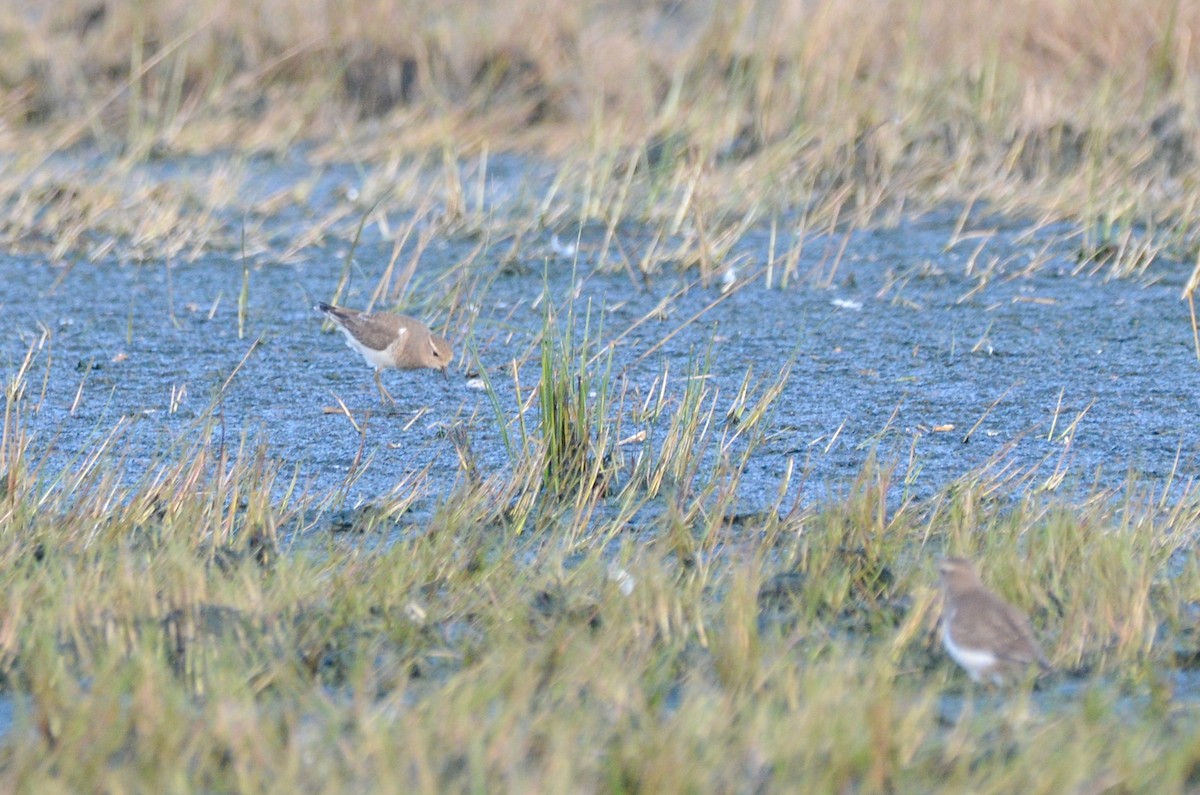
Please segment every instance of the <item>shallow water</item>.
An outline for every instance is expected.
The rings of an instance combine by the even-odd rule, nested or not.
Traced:
[[[845,487],[872,450],[897,465],[907,494],[921,498],[990,463],[996,473],[1035,472],[1013,486],[1038,486],[1065,467],[1065,487],[1120,484],[1131,472],[1163,484],[1179,463],[1175,486],[1194,476],[1200,441],[1200,382],[1186,306],[1178,297],[1191,266],[1162,259],[1153,265],[1154,282],[1071,275],[1078,266],[1071,228],[978,217],[966,227],[992,233],[985,246],[975,237],[948,250],[960,212],[948,210],[908,220],[893,229],[807,237],[798,273],[835,273],[828,288],[802,277],[784,289],[753,278],[720,301],[721,287],[667,273],[637,287],[625,273],[594,269],[605,231],[595,225],[525,242],[521,268],[500,267],[509,243],[497,243],[472,265],[470,300],[479,313],[470,336],[461,316],[448,328],[431,319],[457,346],[449,383],[430,373],[385,373],[400,411],[382,412],[368,368],[334,334],[322,334],[313,303],[332,297],[346,248],[306,249],[290,264],[277,264],[268,251],[251,260],[247,329],[239,339],[237,318],[243,266],[239,256],[219,252],[181,263],[103,261],[54,266],[35,256],[0,256],[0,313],[9,329],[0,356],[10,374],[44,327],[51,332],[26,388],[40,449],[52,449],[49,470],[103,437],[122,416],[132,420],[125,464],[133,474],[173,441],[188,438],[232,371],[245,359],[219,401],[219,428],[230,445],[246,434],[264,440],[271,456],[313,494],[342,486],[360,448],[360,436],[343,416],[324,412],[341,398],[367,425],[366,468],[347,490],[347,505],[372,501],[428,466],[433,495],[447,492],[458,476],[458,458],[443,428],[462,423],[483,475],[509,465],[494,409],[485,393],[468,385],[465,372],[486,366],[510,424],[517,413],[510,362],[535,346],[543,319],[543,284],[561,313],[572,294],[577,313],[603,319],[603,340],[612,340],[674,293],[666,313],[639,326],[615,345],[615,371],[642,394],[667,370],[669,395],[681,396],[687,375],[708,356],[708,385],[722,419],[749,369],[761,386],[792,364],[784,392],[770,417],[770,437],[750,460],[741,483],[739,513],[770,507],[789,458],[800,472],[788,497],[814,503]],[[420,260],[413,297],[436,308],[441,275],[479,244],[476,235],[464,234],[435,238]],[[513,158],[491,159],[488,197],[496,213],[540,189],[548,171]],[[347,305],[365,305],[391,255],[392,244],[369,225],[357,250]],[[248,192],[268,195],[312,174],[295,161],[246,161]],[[320,210],[355,189],[356,169],[329,167],[321,170],[309,201]],[[771,247],[768,228],[747,233],[732,255],[743,278],[765,264]],[[261,221],[283,248],[297,234],[304,218],[292,211]],[[195,163],[146,165],[156,178],[185,178]],[[646,238],[646,230],[630,225],[617,230],[628,250]],[[537,357],[526,357],[520,377],[524,391],[537,380]],[[624,425],[661,439],[666,417],[652,426]],[[653,355],[638,358],[680,326],[687,326]],[[414,522],[437,503],[428,498],[413,507]],[[1044,250],[1051,258],[1027,274],[1024,269]],[[983,287],[975,273],[999,261]],[[172,391],[187,390],[172,414]]]
[[[333,297],[347,245],[303,249],[283,264],[272,250],[251,256],[246,334],[238,335],[238,300],[244,268],[239,255],[214,251],[192,262],[133,262],[118,254],[96,262],[52,264],[34,255],[0,254],[0,359],[8,382],[31,345],[47,332],[25,384],[34,454],[48,456],[44,475],[78,465],[77,454],[94,448],[123,417],[131,424],[118,451],[129,478],[136,478],[163,452],[207,428],[230,444],[261,441],[281,472],[279,493],[295,473],[301,491],[320,496],[345,487],[345,500],[318,523],[318,530],[353,521],[353,506],[374,502],[427,468],[430,488],[406,513],[404,524],[418,527],[462,475],[448,426],[461,427],[483,476],[511,466],[491,398],[468,383],[467,373],[486,368],[511,434],[517,434],[512,362],[519,358],[523,394],[537,381],[536,344],[543,324],[544,290],[561,315],[570,301],[614,347],[614,384],[643,399],[665,372],[672,405],[677,405],[690,373],[703,369],[721,421],[749,370],[758,395],[788,365],[791,371],[767,421],[768,437],[745,466],[736,511],[747,516],[773,507],[789,461],[797,468],[785,500],[814,504],[846,489],[872,452],[898,467],[893,499],[926,497],[982,467],[1018,490],[1042,486],[1064,471],[1063,490],[1117,487],[1135,472],[1153,487],[1181,489],[1196,476],[1200,444],[1200,380],[1186,306],[1179,297],[1191,267],[1160,259],[1148,279],[1112,280],[1078,274],[1073,229],[978,216],[966,228],[991,232],[949,248],[961,211],[950,209],[907,220],[893,229],[807,237],[796,277],[786,288],[753,277],[729,292],[668,271],[638,286],[619,267],[595,268],[606,230],[599,226],[559,230],[525,242],[518,268],[505,261],[511,241],[496,241],[462,274],[476,318],[445,323],[445,275],[480,244],[472,233],[442,235],[430,242],[414,280],[413,301],[434,310],[430,320],[455,343],[457,357],[448,382],[430,372],[384,374],[400,410],[383,412],[367,366],[333,333],[323,334],[313,303]],[[512,158],[493,158],[489,165],[489,212],[502,213],[543,192],[551,169]],[[347,305],[364,306],[391,256],[392,242],[368,225],[355,257]],[[314,176],[304,161],[245,161],[248,203]],[[355,190],[363,174],[348,166],[322,168],[308,200],[319,213]],[[767,263],[771,232],[765,227],[746,234],[731,255],[744,279]],[[310,216],[293,208],[259,222],[282,253],[303,231]],[[647,431],[649,451],[663,438],[670,417],[639,425],[626,410],[622,434]],[[200,163],[150,163],[147,178],[185,180]],[[637,251],[650,234],[632,223],[617,230],[627,251]],[[365,443],[346,417],[325,412],[341,399],[367,427]],[[1174,695],[1193,702],[1196,677],[1180,673]],[[0,736],[11,728],[12,702],[0,697]],[[367,465],[346,482],[361,449]],[[715,461],[718,426],[704,455]],[[663,313],[652,313],[664,297],[675,295]],[[774,250],[785,251],[792,241],[781,234]],[[240,219],[225,218],[230,238]],[[997,262],[983,285],[977,274]],[[1050,260],[1025,272],[1046,251]]]

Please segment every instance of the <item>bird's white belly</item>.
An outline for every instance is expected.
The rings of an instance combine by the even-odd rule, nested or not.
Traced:
[[[346,340],[347,346],[354,350],[362,355],[367,365],[373,368],[377,371],[393,365],[392,357],[387,349],[377,350],[366,347],[360,342],[347,330],[340,328]]]
[[[942,637],[944,646],[953,659],[966,670],[975,681],[981,681],[981,674],[998,662],[995,654],[986,650],[964,648],[955,644],[947,627],[943,627]]]

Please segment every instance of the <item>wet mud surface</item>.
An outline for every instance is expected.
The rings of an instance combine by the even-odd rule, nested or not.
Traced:
[[[772,251],[770,229],[751,231],[734,249],[735,279],[704,284],[691,272],[635,281],[619,266],[594,267],[607,231],[601,226],[566,228],[525,240],[514,265],[506,241],[496,240],[466,268],[452,269],[481,245],[477,233],[437,235],[422,255],[410,292],[417,312],[454,342],[456,357],[448,382],[431,372],[384,373],[384,380],[400,406],[390,413],[379,403],[369,368],[333,333],[324,333],[313,303],[334,296],[348,242],[304,249],[281,264],[272,250],[251,255],[245,334],[237,334],[244,261],[233,251],[180,262],[105,260],[54,265],[35,255],[0,256],[1,362],[11,376],[33,343],[48,331],[25,386],[36,453],[49,451],[45,473],[68,466],[126,417],[122,462],[134,479],[163,451],[201,431],[210,407],[227,445],[261,440],[280,469],[280,489],[295,475],[299,490],[317,495],[343,489],[345,508],[372,503],[428,470],[430,491],[412,506],[404,521],[418,524],[462,475],[449,427],[461,429],[483,475],[511,466],[492,399],[466,376],[485,367],[513,434],[517,410],[512,361],[519,360],[523,395],[536,383],[544,303],[603,320],[600,341],[614,340],[614,387],[641,398],[667,373],[666,393],[676,408],[692,373],[703,370],[721,420],[750,370],[757,394],[790,366],[786,384],[767,421],[768,439],[749,460],[740,484],[739,513],[771,507],[790,459],[796,468],[788,498],[812,504],[846,488],[872,451],[898,468],[896,489],[923,498],[981,467],[1018,488],[1118,486],[1134,473],[1163,486],[1194,478],[1200,445],[1200,375],[1182,290],[1191,265],[1159,259],[1142,278],[1119,280],[1081,273],[1073,229],[975,214],[964,227],[976,235],[953,244],[961,210],[953,208],[907,220],[891,230],[807,235],[795,279],[768,287],[760,272]],[[354,255],[351,283],[343,304],[365,306],[391,256],[393,243],[369,225]],[[499,158],[492,162],[488,196],[496,213],[515,207],[542,175],[536,166]],[[311,201],[319,203],[355,189],[356,169],[323,171]],[[260,164],[254,188],[269,193],[305,172],[294,164]],[[264,221],[283,251],[301,230],[305,218],[289,213]],[[451,280],[462,282],[475,318],[446,313]],[[669,412],[650,424],[626,418],[622,433],[644,430],[652,446],[669,424]],[[650,234],[630,223],[616,229],[626,251],[636,251]],[[340,400],[352,411],[365,437],[343,415],[326,412]],[[773,250],[783,252],[793,242],[780,235]]]

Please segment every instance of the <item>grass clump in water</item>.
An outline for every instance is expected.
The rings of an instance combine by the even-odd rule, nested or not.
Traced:
[[[610,449],[612,445],[608,430],[609,394],[611,383],[611,356],[604,357],[599,370],[591,353],[590,312],[584,324],[582,344],[575,345],[575,313],[569,309],[561,325],[548,305],[543,322],[540,352],[540,380],[538,386],[542,452],[544,467],[543,483],[550,494],[557,496],[602,489],[606,466],[610,466]]]

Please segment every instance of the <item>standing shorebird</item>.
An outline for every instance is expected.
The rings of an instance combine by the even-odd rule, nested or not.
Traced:
[[[939,569],[944,589],[944,604],[942,618],[942,642],[950,655],[977,682],[989,682],[999,685],[1022,674],[1035,664],[1043,670],[1050,670],[1050,665],[1035,640],[1028,620],[1022,613],[985,587],[969,561],[960,557],[948,557],[939,562]]]
[[[382,384],[380,373],[382,369],[439,369],[446,378],[453,354],[449,341],[431,332],[425,324],[413,318],[383,312],[373,313],[361,312],[319,302],[315,309],[325,314],[344,335],[348,346],[362,355],[375,372],[375,380],[381,396],[395,405],[395,400]]]

